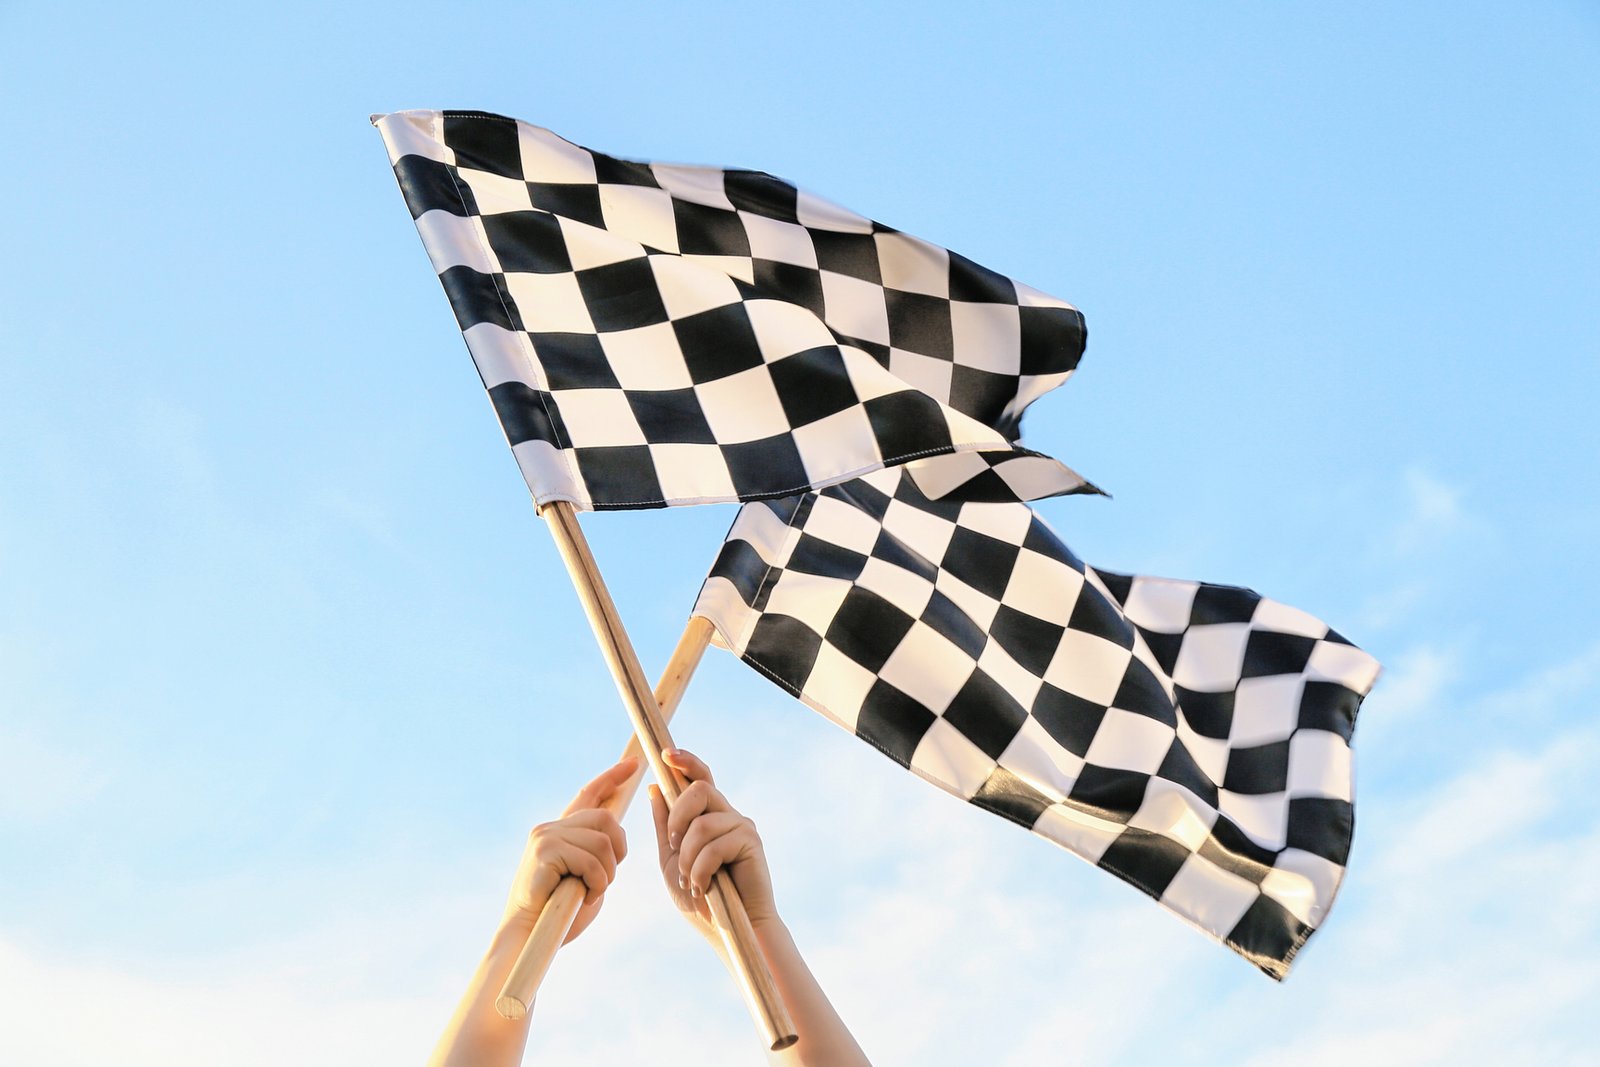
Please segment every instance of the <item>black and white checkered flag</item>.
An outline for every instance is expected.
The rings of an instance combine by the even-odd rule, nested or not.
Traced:
[[[928,493],[962,499],[1023,498],[1096,490],[1059,462],[1015,446],[1022,410],[1073,372],[1084,346],[1084,326],[1078,310],[933,244],[880,225],[762,172],[631,162],[588,151],[539,128],[504,117],[470,112],[409,111],[376,117],[405,197],[536,503],[565,499],[580,509],[635,508],[769,498],[833,484],[886,466],[908,464]]]
[[[825,490],[742,507],[694,610],[716,624],[719,642],[808,704],[933,784],[1033,830],[1134,885],[1279,979],[1330,908],[1344,873],[1352,827],[1351,736],[1359,704],[1377,678],[1377,661],[1307,614],[1237,587],[1108,573],[1083,565],[1026,504],[930,501],[904,471],[884,470]]]

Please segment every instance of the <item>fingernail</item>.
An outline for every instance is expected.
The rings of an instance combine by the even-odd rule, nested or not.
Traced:
[[[685,891],[688,889],[687,880],[684,876],[680,875],[678,879],[678,884],[681,891]]]
[[[669,833],[669,846],[675,849],[679,847],[681,836],[678,832]]]

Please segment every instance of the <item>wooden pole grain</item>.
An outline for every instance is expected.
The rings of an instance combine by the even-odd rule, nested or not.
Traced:
[[[544,505],[540,512],[550,527],[633,724],[642,753],[650,765],[670,807],[689,783],[662,759],[662,751],[674,746],[662,715],[613,602],[605,586],[570,503],[559,501]],[[799,1039],[760,949],[746,911],[727,870],[719,870],[713,878],[706,897],[713,921],[723,941],[748,1006],[773,1051],[788,1048]]]
[[[505,982],[495,1006],[501,1015],[509,1019],[521,1019],[531,1008],[534,997],[559,947],[563,944],[584,900],[586,888],[580,877],[563,877],[543,908],[529,938]],[[704,617],[691,617],[654,692],[664,722],[671,719],[710,640],[714,628]],[[631,736],[622,758],[639,758],[639,766],[635,773],[615,791],[603,807],[619,820],[632,802],[647,766],[636,734]]]

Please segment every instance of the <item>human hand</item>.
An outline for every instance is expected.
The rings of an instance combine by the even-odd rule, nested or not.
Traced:
[[[625,833],[615,817],[601,806],[638,770],[638,759],[628,758],[612,766],[583,787],[557,820],[537,826],[531,831],[507,901],[504,922],[533,925],[561,878],[570,874],[582,879],[586,888],[585,900],[564,940],[572,941],[593,921],[603,902],[604,894],[627,851]]]
[[[669,811],[658,785],[649,786],[663,876],[675,905],[720,950],[720,940],[712,924],[705,894],[717,869],[727,867],[754,927],[778,921],[764,848],[754,823],[733,808],[715,786],[709,768],[695,756],[678,748],[664,751],[663,759],[691,782]]]

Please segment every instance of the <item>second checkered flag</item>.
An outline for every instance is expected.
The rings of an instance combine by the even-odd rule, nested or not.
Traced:
[[[823,491],[743,507],[694,609],[716,625],[721,642],[770,679],[929,782],[1054,841],[1132,884],[1279,979],[1327,913],[1343,877],[1353,822],[1350,740],[1360,702],[1375,681],[1379,665],[1317,618],[1239,587],[1108,573],[1082,563],[1026,504],[930,501],[905,471],[885,470]]]

